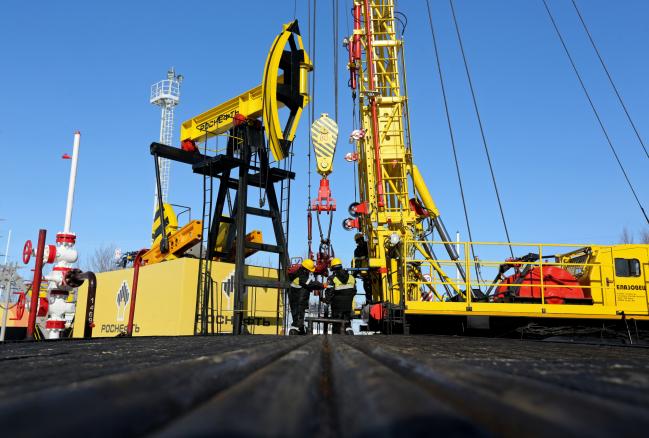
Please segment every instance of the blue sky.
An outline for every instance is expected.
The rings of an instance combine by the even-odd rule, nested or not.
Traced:
[[[74,130],[82,131],[79,176],[72,224],[83,260],[98,246],[113,243],[126,251],[148,246],[153,193],[153,163],[147,148],[159,135],[159,110],[148,103],[150,85],[163,78],[170,65],[185,76],[176,124],[260,83],[266,54],[281,25],[293,18],[294,1],[247,1],[244,7],[232,2],[61,1],[5,2],[0,10],[1,83],[0,128],[2,194],[0,201],[0,247],[3,251],[8,228],[14,230],[9,259],[18,260],[25,239],[36,239],[39,227],[48,229],[50,243],[63,224],[69,165],[60,156],[71,149]],[[543,9],[542,1],[456,0],[456,9],[513,241],[616,243],[624,226],[637,233],[646,225],[615,163]],[[405,36],[414,158],[424,174],[449,230],[466,234],[425,9],[424,1],[400,0],[399,9],[409,17]],[[433,10],[475,240],[500,242],[504,238],[447,2],[432,0]],[[629,1],[582,0],[578,3],[643,137],[649,136],[649,62],[645,55],[649,40],[649,3],[641,0]],[[648,161],[629,127],[568,0],[549,1],[643,204],[649,204]],[[340,210],[335,215],[333,241],[339,255],[348,262],[353,245],[351,235],[340,227],[347,205],[353,201],[351,165],[344,161],[352,116],[345,64],[346,53],[341,51],[339,76],[340,136],[331,185]],[[333,112],[332,31],[331,2],[320,0],[318,4],[315,113]],[[306,250],[307,120],[303,119],[295,143],[297,179],[293,185],[290,254],[302,255]],[[170,201],[192,206],[194,218],[199,215],[201,180],[182,164],[172,164]],[[296,9],[303,35],[307,36],[306,1],[300,1]],[[340,32],[347,33],[346,15],[350,0],[340,0]],[[312,195],[316,195],[317,176],[314,172]]]

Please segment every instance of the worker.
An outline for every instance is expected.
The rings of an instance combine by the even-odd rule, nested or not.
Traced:
[[[326,292],[327,302],[331,303],[332,319],[342,319],[346,321],[344,325],[346,334],[353,334],[350,322],[352,310],[352,305],[356,292],[355,279],[347,270],[343,269],[342,262],[339,258],[334,258],[331,262],[331,269],[332,273],[327,281],[328,287]],[[332,333],[337,334],[341,333],[342,323],[332,323]]]
[[[368,270],[369,266],[369,248],[367,242],[366,242],[362,233],[356,233],[354,237],[357,246],[354,251],[353,267],[357,269],[363,269],[360,271],[356,271],[362,280],[364,290],[367,304],[372,304],[372,299],[371,282],[369,278],[369,274]]]
[[[291,281],[289,293],[289,302],[292,318],[292,325],[289,330],[289,335],[305,335],[304,319],[306,310],[308,307],[310,293],[314,290],[321,290],[325,287],[313,277],[313,273],[315,270],[315,265],[312,259],[306,259],[302,261],[301,265],[295,273],[288,275]]]

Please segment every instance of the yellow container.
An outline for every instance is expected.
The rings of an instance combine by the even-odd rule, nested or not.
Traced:
[[[140,268],[134,320],[133,336],[173,336],[194,334],[198,270],[198,259],[180,258]],[[97,287],[93,337],[114,337],[126,331],[132,294],[133,268],[97,274]],[[282,329],[283,312],[281,308],[282,300],[278,300],[278,289],[249,287],[245,298],[244,329],[253,334],[279,334]],[[231,333],[234,302],[234,264],[213,262],[212,269],[214,309],[208,317],[209,326],[214,328],[214,333]],[[87,294],[87,284],[79,287],[73,337],[82,337],[85,318]],[[277,279],[277,269],[251,266],[247,270],[247,276]],[[278,314],[278,301],[280,306]]]

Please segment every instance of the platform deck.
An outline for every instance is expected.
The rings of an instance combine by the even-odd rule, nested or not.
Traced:
[[[238,336],[83,340],[0,345],[0,417],[6,436],[30,436],[52,432],[75,436],[373,436],[642,436],[649,428],[649,348],[440,336],[306,336],[302,337]]]

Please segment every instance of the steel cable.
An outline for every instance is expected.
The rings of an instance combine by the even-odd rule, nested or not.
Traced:
[[[606,65],[594,40],[580,12],[575,0],[571,0],[573,5],[581,23],[601,64],[612,87],[637,138],[647,157],[649,159],[649,154],[636,126],[631,117],[626,105],[623,100],[619,91]]]
[[[334,119],[338,124],[338,54],[339,23],[338,16],[338,0],[332,0],[332,8],[333,30],[333,71],[334,93]]]
[[[453,20],[467,77],[471,93],[473,104],[480,130],[482,141],[487,159],[492,181],[498,204],[501,218],[508,243],[511,256],[514,257],[510,236],[506,222],[502,204],[498,188],[490,154],[477,102],[477,100],[467,60],[463,45],[459,25],[456,16],[453,0],[449,0]]]
[[[437,67],[443,99],[446,118],[453,154],[458,182],[460,191],[469,240],[471,243],[470,245],[473,258],[475,259],[475,252],[473,242],[473,238],[469,219],[468,210],[465,197],[456,146],[455,138],[450,115],[447,96],[443,76],[436,37],[432,17],[430,2],[430,0],[427,0],[427,9]],[[476,265],[476,276],[478,274]]]
[[[553,26],[564,50],[571,64],[573,70],[577,78],[593,112],[620,169],[646,221],[649,225],[649,218],[647,214],[623,165],[608,133],[581,76],[577,67],[554,18],[550,10],[546,0],[542,0],[548,15]]]

